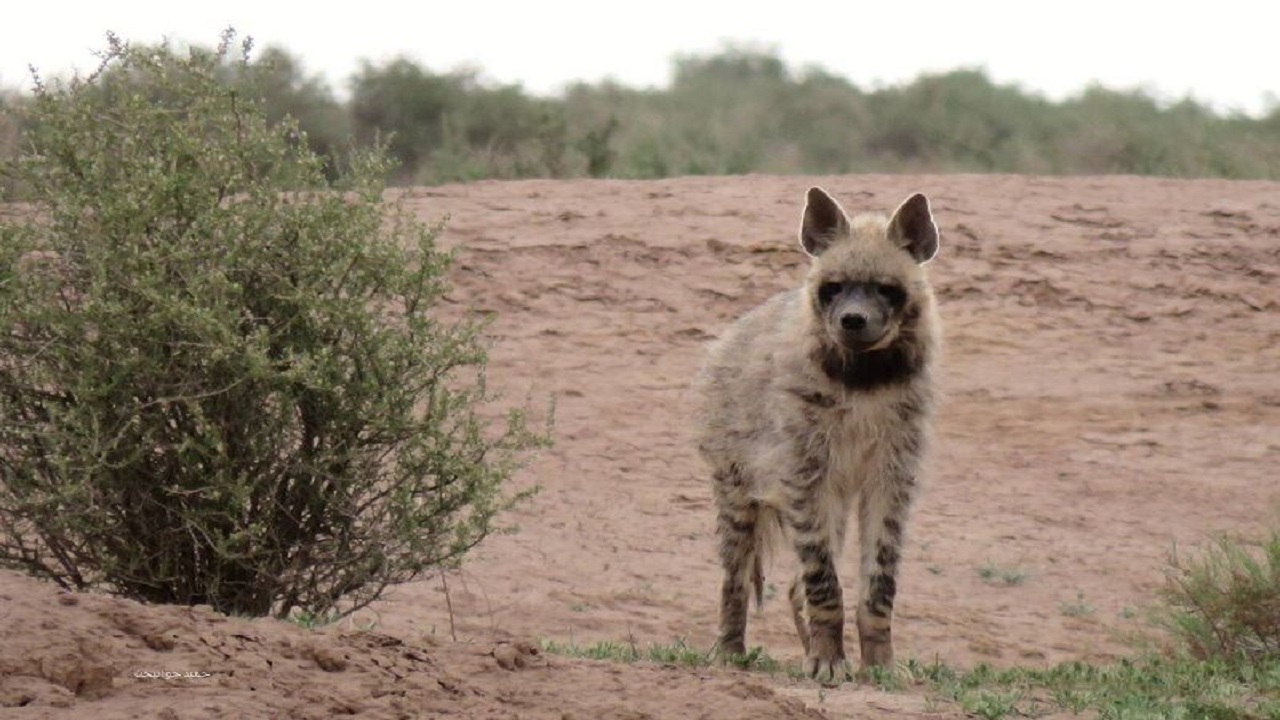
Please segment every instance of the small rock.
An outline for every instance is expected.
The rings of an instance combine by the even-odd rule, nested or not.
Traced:
[[[148,648],[154,651],[165,652],[173,650],[176,645],[176,635],[171,634],[167,635],[162,633],[147,633],[141,635],[141,639]]]
[[[528,666],[530,658],[539,656],[539,648],[534,644],[523,641],[510,642],[502,642],[497,644],[491,653],[500,667],[507,670],[515,670]]]
[[[317,646],[312,649],[311,656],[320,668],[327,672],[340,672],[346,670],[349,665],[348,659],[342,654],[334,649],[321,646]]]

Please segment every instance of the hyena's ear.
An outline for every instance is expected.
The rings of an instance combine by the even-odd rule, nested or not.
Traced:
[[[919,264],[926,263],[936,255],[939,244],[939,232],[933,218],[927,198],[922,194],[916,193],[903,202],[894,213],[888,227],[888,239],[908,251]]]
[[[816,257],[826,250],[835,238],[848,234],[850,225],[842,208],[829,194],[819,187],[811,187],[807,193],[800,234],[800,240],[804,251],[812,257]]]

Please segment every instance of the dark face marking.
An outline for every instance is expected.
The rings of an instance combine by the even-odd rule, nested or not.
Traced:
[[[815,310],[822,319],[830,336],[835,342],[851,351],[857,352],[872,347],[899,322],[907,299],[907,292],[900,284],[890,281],[848,279],[831,277],[823,280],[816,288],[813,298]]]
[[[907,382],[914,378],[925,366],[927,348],[915,332],[921,313],[920,305],[912,303],[907,288],[892,282],[860,282],[828,280],[819,284],[812,298],[814,311],[823,320],[823,330],[819,332],[813,358],[827,376],[851,390],[866,391]],[[867,350],[895,326],[898,334],[888,346],[874,350]],[[862,315],[866,326],[856,321],[849,327],[849,315]],[[917,408],[902,408],[902,415],[912,415]]]
[[[819,285],[817,292],[818,303],[820,308],[827,308],[843,290],[843,284],[839,282],[829,281]]]
[[[859,294],[879,304],[884,312],[900,312],[905,305],[908,296],[905,287],[894,281],[857,280],[833,278],[825,280],[818,285],[815,296],[819,310],[825,310],[838,301],[850,295]]]
[[[878,283],[875,288],[877,295],[885,301],[896,312],[900,312],[906,303],[907,297],[906,291],[901,285],[894,283]]]
[[[826,375],[852,390],[869,390],[910,381],[925,365],[924,349],[914,332],[921,314],[920,306],[911,302],[907,288],[896,282],[882,279],[860,280],[832,277],[819,282],[811,297],[813,310],[822,321],[823,330],[819,335],[814,358]],[[898,335],[888,347],[869,350],[895,327]]]

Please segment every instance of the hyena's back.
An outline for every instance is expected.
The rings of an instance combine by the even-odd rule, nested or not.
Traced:
[[[921,265],[937,251],[937,231],[924,196],[913,196],[892,216],[862,216],[850,220],[834,200],[817,188],[810,190],[802,222],[802,245],[815,260],[804,287],[776,295],[734,323],[713,346],[698,382],[702,396],[699,448],[712,470],[723,571],[719,649],[726,654],[744,653],[747,599],[752,585],[761,592],[763,556],[772,541],[784,535],[797,553],[801,568],[790,594],[798,632],[805,647],[807,673],[824,681],[848,675],[843,646],[843,601],[835,563],[843,544],[848,516],[857,512],[859,529],[861,590],[857,616],[864,666],[892,663],[890,624],[903,531],[924,446],[931,400],[930,369],[937,345],[932,295]]]

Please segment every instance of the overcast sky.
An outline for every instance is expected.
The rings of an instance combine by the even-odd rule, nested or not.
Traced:
[[[102,49],[108,29],[131,41],[155,41],[165,37],[212,46],[228,24],[260,45],[279,44],[301,58],[307,71],[323,74],[340,94],[362,58],[377,62],[404,55],[438,72],[464,65],[481,68],[491,81],[519,83],[536,93],[553,93],[569,81],[611,78],[636,87],[666,84],[674,55],[716,51],[730,41],[775,50],[793,67],[817,64],[865,88],[905,82],[922,73],[965,67],[984,67],[992,78],[1060,99],[1095,82],[1118,89],[1141,88],[1166,101],[1190,96],[1223,111],[1262,112],[1274,106],[1280,93],[1280,3],[1268,0],[1171,3],[1083,0],[1056,3],[935,0],[859,2],[712,2],[657,0],[638,2],[596,2],[476,0],[431,1],[281,2],[274,0],[201,0],[197,2],[10,0],[0,23],[0,87],[28,87],[30,63],[47,76],[95,67],[91,50]]]

